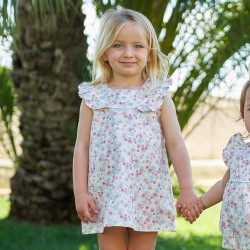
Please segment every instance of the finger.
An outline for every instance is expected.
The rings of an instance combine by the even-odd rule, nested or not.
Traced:
[[[184,209],[188,207],[184,204],[179,204],[176,206],[180,209]]]
[[[88,223],[88,219],[82,214],[78,214],[78,216],[83,223]]]
[[[177,215],[179,218],[181,214],[180,209],[181,205],[177,205],[176,203],[176,209]]]
[[[193,222],[195,219],[195,214],[194,216],[195,213],[189,210],[186,217],[187,217],[187,218],[190,223],[194,223]]]
[[[180,209],[179,209],[181,213],[182,214],[183,214],[187,207],[186,205],[182,205]]]
[[[186,216],[184,217],[186,221],[189,221],[191,225],[193,222],[193,221],[189,219],[192,218],[190,211],[187,211]]]
[[[187,213],[190,211],[187,209],[185,209],[182,213],[183,217],[187,217]]]
[[[81,221],[84,223],[88,223],[89,222],[87,218],[84,217]]]
[[[97,208],[96,203],[93,198],[89,203],[89,207],[90,211],[96,214],[98,213],[98,209]]]
[[[180,217],[183,213],[184,209],[179,207],[176,208],[176,209],[178,217]]]
[[[199,217],[201,213],[198,205],[194,207],[195,212],[196,214],[196,218],[198,218]]]
[[[190,207],[190,211],[192,215],[194,222],[197,217],[196,211],[195,208],[197,206],[195,206],[191,208]],[[199,211],[199,209],[197,209],[198,211],[198,216],[200,214]],[[197,207],[197,208],[198,208],[199,207]]]
[[[91,212],[88,211],[90,210],[86,210],[84,213],[84,217],[89,221],[92,222],[96,222],[96,217],[92,216]]]

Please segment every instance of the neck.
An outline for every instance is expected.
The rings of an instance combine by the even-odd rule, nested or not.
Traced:
[[[120,78],[116,77],[115,79],[115,77],[107,84],[112,88],[131,88],[131,89],[140,87],[143,84],[144,80],[140,77],[123,77],[125,78],[118,77]]]

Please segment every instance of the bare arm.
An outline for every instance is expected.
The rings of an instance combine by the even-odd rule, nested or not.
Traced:
[[[205,209],[210,207],[222,201],[223,195],[225,188],[226,185],[230,177],[230,173],[229,169],[228,169],[221,180],[214,184],[205,194],[200,197],[201,199]]]
[[[94,214],[97,213],[94,211],[97,211],[95,203],[92,197],[88,193],[88,178],[89,156],[89,146],[91,126],[93,114],[92,110],[83,102],[82,103],[80,109],[80,113],[77,133],[77,137],[74,151],[73,160],[73,187],[77,212],[79,217],[82,221],[87,223],[89,219],[89,221],[95,222]]]
[[[194,191],[192,179],[192,175],[189,156],[182,136],[173,101],[170,96],[166,96],[162,107],[161,116],[161,122],[163,129],[166,141],[168,152],[171,159],[178,179],[180,191],[180,195],[177,201],[177,205],[181,205],[185,204],[190,210],[192,215],[190,222],[194,221],[199,215],[202,210],[202,205],[200,201]],[[177,207],[177,214],[180,215],[179,211]]]

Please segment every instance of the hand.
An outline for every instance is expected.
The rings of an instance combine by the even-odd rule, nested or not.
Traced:
[[[188,222],[189,220],[189,219],[191,216],[191,212],[188,210],[186,205],[184,204],[182,205],[178,205],[178,209],[179,215],[181,214]],[[198,206],[200,210],[200,215],[205,209],[205,208],[204,204],[202,200],[202,197],[199,197],[200,203],[199,201]]]
[[[78,216],[82,222],[87,223],[90,221],[91,222],[95,222],[97,221],[97,217],[98,211],[95,201],[92,196],[88,193],[85,193],[75,196],[75,201],[76,209]]]
[[[191,225],[195,219],[193,220],[192,214],[191,213],[187,208],[185,204],[184,205],[180,205],[178,206],[181,211],[182,216],[186,219],[185,220],[190,222]]]
[[[198,197],[194,192],[193,189],[190,193],[190,191],[188,192],[186,191],[181,193],[177,200],[176,207],[177,215],[179,216],[182,214],[186,220],[188,220],[191,224],[199,217],[203,210],[203,205],[201,201]]]

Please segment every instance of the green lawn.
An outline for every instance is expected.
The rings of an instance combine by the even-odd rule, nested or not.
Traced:
[[[88,235],[82,236],[80,230],[80,224],[76,225],[66,226],[62,225],[58,226],[48,226],[50,227],[30,224],[23,222],[16,222],[6,219],[9,210],[10,202],[1,198],[0,199],[0,249],[7,250],[90,250],[98,249],[97,243],[95,235]],[[191,225],[182,218],[177,218],[177,233],[160,233],[159,235],[156,249],[159,250],[217,250],[221,249],[221,235],[218,228],[220,205],[214,207],[205,211],[198,220],[198,221]]]

